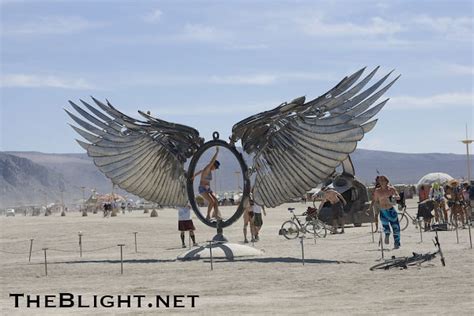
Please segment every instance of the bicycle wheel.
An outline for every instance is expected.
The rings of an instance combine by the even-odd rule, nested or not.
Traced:
[[[421,265],[423,263],[427,261],[429,261],[436,257],[436,254],[434,253],[427,253],[425,254],[415,254],[411,257],[408,257],[406,262],[407,266]]]
[[[324,224],[320,220],[314,219],[313,220],[306,222],[304,228],[306,232],[313,235],[317,235],[317,236],[322,238],[326,237],[327,233],[327,230]]]
[[[409,223],[408,216],[403,213],[398,213],[398,218],[401,232],[402,231],[403,231],[407,228]]]
[[[283,223],[280,230],[283,236],[287,239],[294,239],[298,237],[299,235],[299,230],[298,226],[292,221],[290,220]]]
[[[405,269],[407,268],[406,265],[407,258],[405,257],[401,257],[397,258],[394,258],[386,260],[383,262],[375,265],[370,268],[371,271],[378,269],[382,269],[387,270],[391,268],[397,267],[401,267]]]

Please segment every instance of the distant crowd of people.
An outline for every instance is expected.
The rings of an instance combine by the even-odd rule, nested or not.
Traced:
[[[443,185],[437,182],[430,185],[421,185],[419,189],[419,204],[418,217],[423,218],[425,230],[429,230],[432,224],[441,224],[450,223],[459,226],[465,226],[471,217],[471,204],[474,199],[474,190],[468,182],[460,183],[458,180],[454,179]]]

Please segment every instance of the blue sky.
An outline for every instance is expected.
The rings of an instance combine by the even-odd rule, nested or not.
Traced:
[[[109,101],[127,114],[138,116],[136,110],[151,110],[154,116],[197,128],[207,140],[216,129],[224,140],[230,135],[233,124],[242,119],[303,95],[310,99],[321,95],[345,76],[367,65],[369,70],[381,64],[378,78],[393,69],[403,77],[385,94],[392,99],[378,116],[379,122],[375,129],[361,141],[358,148],[404,152],[432,152],[465,153],[465,147],[459,141],[465,137],[466,124],[472,138],[473,116],[473,1],[383,1],[104,1],[27,1],[1,0],[1,131],[0,151],[28,150],[47,152],[83,152],[74,141],[76,135],[67,124],[70,120],[62,109],[68,107],[67,100],[88,100],[90,95]]]

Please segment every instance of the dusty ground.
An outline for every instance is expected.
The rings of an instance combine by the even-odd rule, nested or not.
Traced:
[[[277,235],[281,223],[288,218],[287,205],[268,210],[261,236],[261,241],[254,246],[265,251],[262,257],[215,262],[213,272],[207,260],[188,262],[174,261],[182,251],[177,230],[177,215],[175,210],[160,210],[158,219],[138,211],[105,219],[99,214],[81,218],[77,212],[61,218],[58,214],[48,217],[4,217],[0,219],[1,296],[0,294],[1,315],[24,314],[57,314],[80,313],[85,315],[111,313],[119,314],[192,313],[211,315],[246,314],[271,314],[276,315],[295,314],[354,314],[358,315],[401,314],[474,314],[473,250],[469,248],[469,235],[467,229],[459,231],[459,245],[454,231],[439,233],[447,264],[444,268],[438,258],[418,268],[414,267],[407,270],[369,271],[369,267],[380,261],[381,256],[377,244],[372,242],[370,224],[357,228],[347,227],[346,234],[330,236],[315,243],[312,239],[305,239],[306,264],[302,266],[299,240],[288,241]],[[133,308],[26,308],[25,300],[20,300],[20,308],[14,308],[14,299],[8,296],[12,293],[38,295],[57,294],[63,292],[84,296],[84,304],[91,304],[94,295],[148,295],[144,300],[146,306],[157,295],[199,295],[192,309],[190,297],[184,299],[185,308],[137,308],[134,300]],[[435,250],[431,239],[434,233],[425,233],[421,244],[419,233],[413,225],[402,233],[402,249],[389,251],[386,255],[410,255],[412,251],[424,252]],[[242,221],[225,230],[225,235],[233,242],[242,242]],[[203,243],[214,235],[214,231],[195,220],[198,242]],[[116,245],[124,242],[124,274],[120,275],[120,252]],[[48,277],[45,276],[43,247],[48,247]],[[79,258],[78,231],[83,233],[83,257]],[[28,263],[29,238],[34,238],[32,260]],[[138,232],[138,254],[134,249],[134,231]],[[306,206],[300,204],[292,204],[300,214]]]

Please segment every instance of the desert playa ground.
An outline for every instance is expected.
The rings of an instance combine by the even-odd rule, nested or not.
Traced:
[[[348,225],[344,235],[330,235],[315,242],[309,238],[305,240],[305,266],[301,261],[300,240],[286,240],[277,233],[283,221],[289,218],[286,204],[267,211],[260,241],[254,245],[265,252],[261,257],[237,258],[233,261],[216,260],[211,272],[209,259],[185,262],[175,260],[184,251],[180,247],[176,211],[171,209],[160,210],[158,217],[152,218],[140,211],[124,214],[111,218],[105,218],[98,214],[81,217],[79,213],[68,213],[65,218],[58,215],[34,217],[21,215],[1,218],[0,259],[1,292],[0,301],[2,315],[25,314],[122,314],[191,313],[211,315],[250,314],[296,315],[337,314],[371,315],[390,314],[435,314],[474,315],[474,280],[473,276],[474,250],[470,249],[468,229],[459,230],[459,244],[454,231],[438,232],[448,266],[443,267],[439,259],[405,270],[369,271],[370,267],[379,262],[381,257],[377,242],[372,242],[370,224],[356,229]],[[146,295],[146,303],[157,295],[198,295],[193,309],[189,298],[184,299],[184,308],[131,307],[95,308],[27,308],[22,300],[19,308],[14,308],[14,301],[8,294],[17,293],[36,295],[58,294],[62,292],[83,295],[87,303],[91,303],[93,295]],[[402,234],[402,249],[386,251],[386,256],[399,256],[410,255],[412,251],[423,252],[436,250],[431,240],[435,233],[424,233],[422,243],[417,229],[411,224]],[[242,243],[242,219],[237,224],[225,229],[224,234],[231,242]],[[197,241],[203,243],[214,235],[215,231],[195,220]],[[125,244],[123,276],[120,272],[120,252],[117,244]],[[43,248],[48,248],[48,276],[45,276]],[[83,257],[79,256],[78,231],[82,231]],[[30,238],[34,239],[31,263],[27,262]],[[304,204],[291,204],[299,214],[305,210]],[[135,253],[133,232],[137,232],[138,252]],[[410,199],[409,206],[414,207],[414,202]]]

